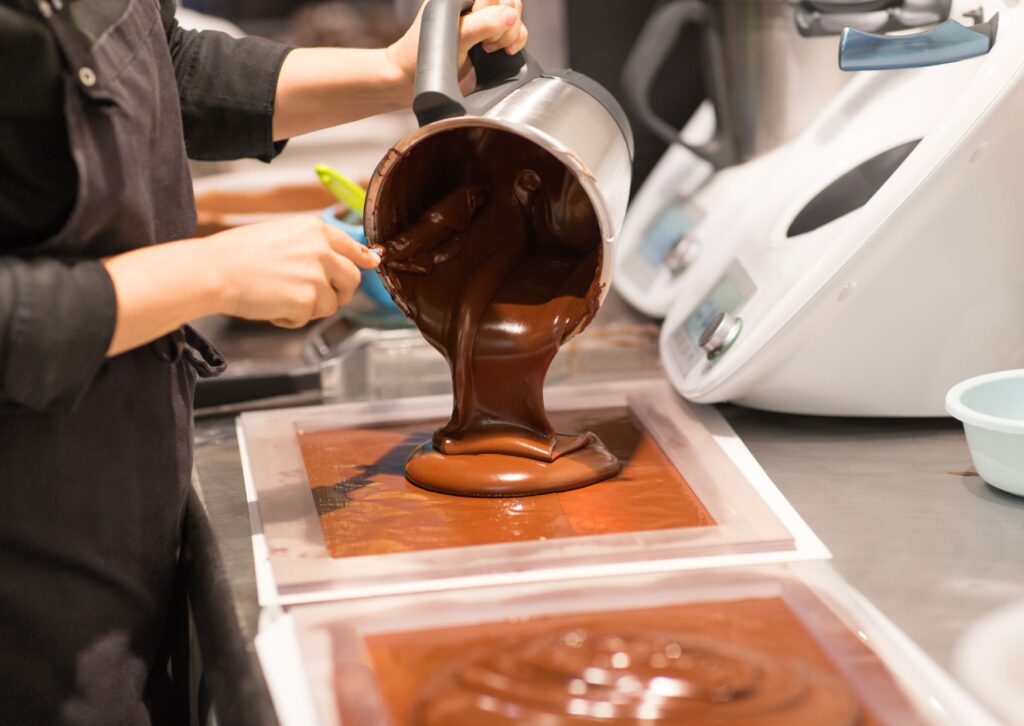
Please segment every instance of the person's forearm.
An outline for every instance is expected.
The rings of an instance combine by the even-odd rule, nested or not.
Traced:
[[[185,240],[177,242],[147,247],[105,259],[103,263],[113,283],[117,300],[117,318],[114,332],[107,354],[113,356],[152,341],[176,329],[190,320],[222,311],[224,304],[222,287],[216,277],[216,268],[204,263],[199,240]]]
[[[422,13],[402,37],[386,49],[368,50],[346,49],[293,49],[285,59],[279,74],[275,98],[273,133],[275,141],[409,106],[413,97],[422,15]],[[471,68],[466,55],[473,46],[481,43],[485,52],[503,52],[514,55],[525,46],[529,34],[521,21],[522,0],[475,0],[471,11],[460,18],[457,66],[463,79]]]
[[[318,49],[297,49],[288,54],[281,69],[276,92],[273,131],[276,141],[405,107],[411,103],[414,85],[389,59],[387,49]]]

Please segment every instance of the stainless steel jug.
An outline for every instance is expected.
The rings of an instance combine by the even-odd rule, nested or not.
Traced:
[[[369,183],[365,219],[367,239],[372,244],[382,243],[395,233],[395,211],[382,208],[382,199],[390,199],[389,189],[406,170],[421,162],[416,157],[429,139],[467,128],[498,129],[531,141],[561,162],[579,183],[593,208],[602,238],[601,282],[605,293],[609,287],[613,259],[611,245],[622,225],[629,196],[634,139],[624,110],[608,91],[590,79],[573,71],[546,72],[524,52],[511,57],[503,52],[487,53],[478,46],[469,53],[477,76],[477,90],[464,96],[459,89],[457,49],[459,16],[473,5],[473,0],[429,0],[422,19],[414,110],[421,127],[401,140],[380,163]]]

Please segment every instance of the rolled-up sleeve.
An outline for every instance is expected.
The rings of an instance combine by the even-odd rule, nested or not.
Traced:
[[[116,295],[110,278],[102,264],[97,260],[67,261],[50,258],[24,259],[0,256],[0,408],[18,407],[42,411],[70,410],[94,379],[104,363],[116,322]]]
[[[285,145],[273,141],[273,118],[276,89],[281,66],[291,47],[260,38],[234,38],[221,32],[185,30],[174,20],[175,0],[161,0],[163,17],[179,91],[187,152],[190,158],[201,160],[224,160],[249,157],[270,161]]]

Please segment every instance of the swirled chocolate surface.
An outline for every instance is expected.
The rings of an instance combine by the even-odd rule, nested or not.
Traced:
[[[356,425],[335,429],[298,432],[298,440],[328,553],[337,558],[542,540],[562,540],[579,536],[714,526],[715,522],[703,504],[654,439],[627,408],[551,411],[552,420],[558,430],[584,430],[596,433],[624,467],[615,477],[582,489],[521,498],[451,497],[409,484],[404,471],[408,456],[445,422],[433,420],[370,427]],[[731,469],[711,467],[709,475],[717,477],[738,476]]]
[[[815,672],[799,662],[725,644],[703,636],[655,631],[590,630],[579,628],[533,638],[511,647],[479,653],[438,675],[421,693],[414,722],[421,726],[480,726],[522,724],[553,726],[587,723],[626,724],[746,724],[752,726],[785,726],[796,723],[813,723],[822,726],[851,726],[859,721],[858,705],[841,680]]]
[[[515,496],[565,490],[597,482],[616,474],[621,465],[591,432],[557,434],[545,411],[542,382],[559,347],[594,318],[600,301],[601,237],[593,206],[575,177],[553,156],[534,143],[508,132],[478,127],[462,127],[427,138],[407,152],[380,183],[381,189],[367,225],[368,240],[382,249],[381,277],[401,309],[412,319],[430,343],[444,355],[452,370],[454,405],[450,421],[410,457],[405,473],[412,482],[436,491],[475,496]]]
[[[555,726],[687,723],[726,726],[829,726],[840,723],[867,726],[921,726],[926,722],[880,658],[805,585],[786,580],[782,596],[728,598],[602,611],[494,618],[467,625],[427,627],[365,636],[365,644],[386,714],[378,719],[393,726],[446,724]],[[502,605],[511,613],[522,612],[513,602]],[[598,600],[617,595],[606,591]]]

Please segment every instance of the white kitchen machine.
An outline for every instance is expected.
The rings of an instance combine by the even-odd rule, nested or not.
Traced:
[[[949,20],[926,31],[892,37],[845,30],[839,44],[840,65],[858,72],[803,133],[774,152],[770,170],[730,202],[731,220],[718,222],[712,237],[704,238],[699,221],[682,232],[702,240],[701,250],[687,261],[685,283],[675,286],[661,337],[662,357],[671,382],[682,395],[697,402],[731,401],[767,410],[826,415],[903,416],[943,415],[944,392],[955,382],[985,371],[1024,367],[1024,123],[1024,11],[1004,3],[988,1],[980,7],[953,4]],[[647,229],[653,231],[688,200],[677,198]]]
[[[783,156],[779,148],[802,132],[850,79],[836,65],[836,37],[804,36],[798,31],[794,6],[784,0],[674,0],[660,5],[648,18],[625,63],[621,85],[633,116],[670,146],[631,203],[626,220],[616,243],[615,287],[632,306],[653,317],[664,318],[681,288],[689,284],[690,267],[709,244],[720,245],[720,231],[736,218],[736,206],[756,193],[762,180]],[[654,79],[666,68],[673,45],[691,36],[682,33],[687,26],[696,27],[702,48],[702,76],[706,99],[680,131],[658,115]]]

